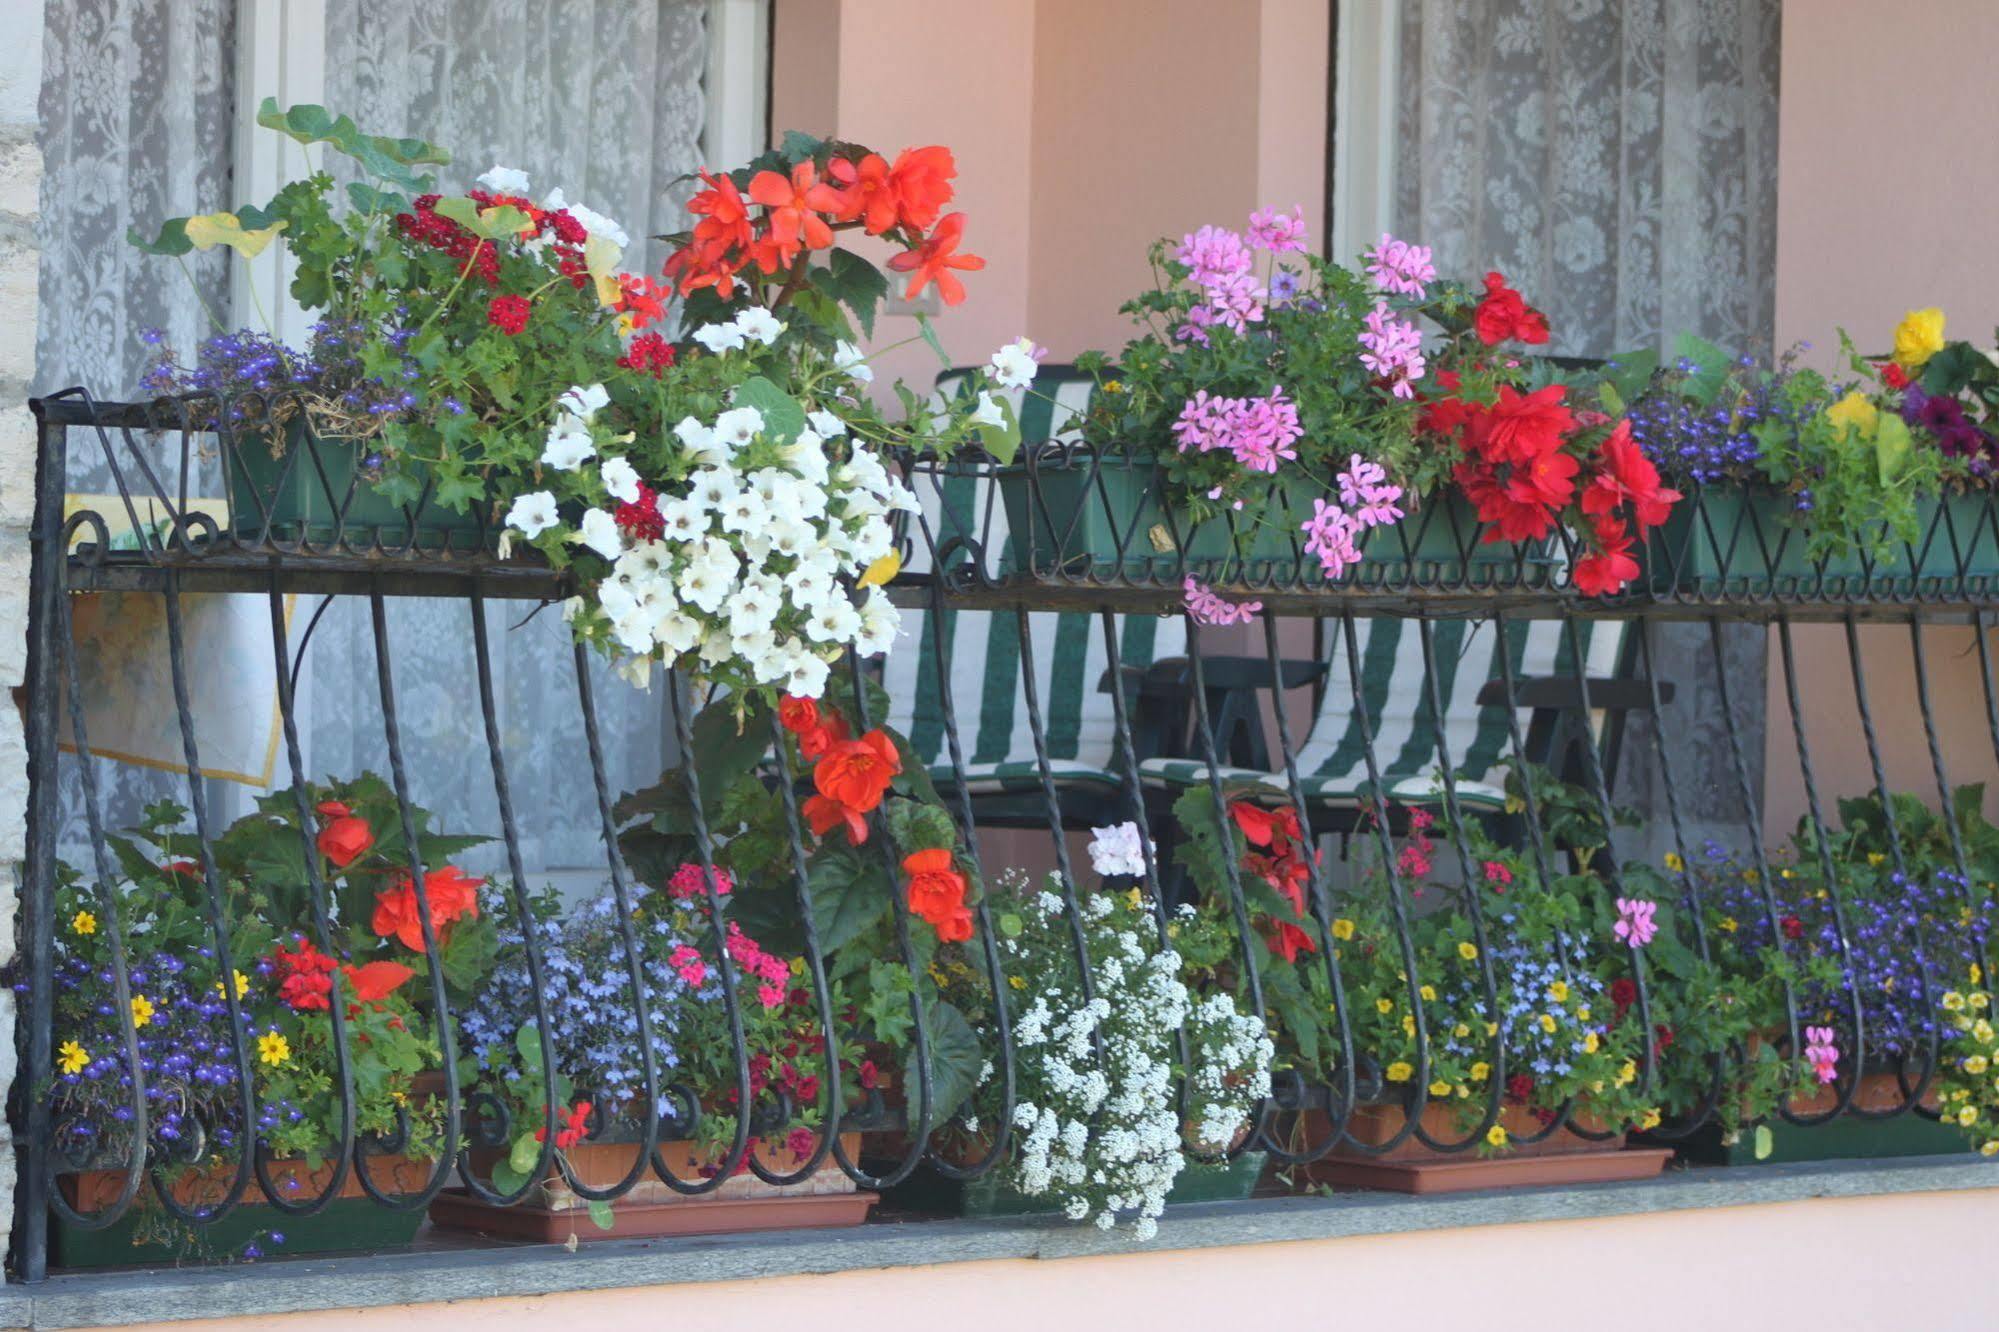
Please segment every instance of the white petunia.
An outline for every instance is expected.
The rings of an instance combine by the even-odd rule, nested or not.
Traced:
[[[1031,384],[1038,370],[1034,345],[1031,339],[1023,337],[1014,342],[1004,345],[993,354],[989,366],[995,382],[1003,388],[1024,388]]]
[[[874,370],[868,363],[867,355],[850,342],[841,341],[836,344],[833,367],[861,384],[873,383]]]
[[[682,418],[673,429],[673,433],[690,453],[699,454],[708,449],[713,441],[713,430],[691,415]]]
[[[709,324],[696,331],[691,337],[710,352],[718,355],[726,352],[741,349],[746,345],[743,332],[734,322]]]
[[[804,651],[797,651],[792,654],[785,686],[785,692],[795,697],[818,698],[823,694],[830,674],[829,664],[822,658]],[[787,645],[797,643],[793,638]]]
[[[558,408],[585,421],[591,420],[595,413],[609,403],[609,393],[601,383],[586,386],[571,386],[558,399]]]
[[[977,405],[970,419],[977,424],[1000,428],[1004,428],[1006,421],[1004,412],[999,401],[988,392],[981,390],[978,395]]]
[[[548,195],[543,205],[547,209],[565,211],[591,235],[610,240],[622,249],[631,245],[630,237],[618,223],[580,203],[567,202],[561,189],[557,188]]]
[[[553,495],[546,491],[538,491],[516,497],[507,515],[506,525],[519,530],[531,540],[558,523],[557,505]]]
[[[808,420],[813,430],[823,438],[834,438],[846,434],[847,426],[843,419],[836,414],[822,409],[815,409],[807,413]]]
[[[756,407],[734,407],[724,412],[717,418],[714,430],[715,444],[733,453],[749,445],[765,427],[764,415]]]
[[[756,532],[763,528],[769,517],[769,512],[763,499],[754,489],[741,491],[717,511],[723,530],[744,533]]]
[[[785,325],[767,309],[760,306],[751,306],[739,313],[734,321],[736,326],[746,339],[766,346],[771,345],[784,330]]]
[[[872,587],[860,611],[861,623],[860,631],[855,640],[856,649],[864,656],[872,656],[889,651],[894,645],[900,627],[900,613],[880,587]]]
[[[530,186],[529,177],[521,170],[496,164],[488,170],[477,177],[475,183],[491,193],[522,197],[528,197]]]
[[[660,497],[655,504],[663,522],[662,539],[680,542],[694,540],[706,535],[709,523],[708,510],[693,496],[671,497]]]
[[[584,514],[580,524],[580,538],[583,544],[608,559],[615,560],[623,551],[623,537],[612,515],[608,511],[592,508]]]
[[[861,628],[863,618],[844,597],[829,597],[818,607],[805,626],[805,634],[815,642],[843,644],[851,641]]]
[[[676,608],[668,610],[659,617],[652,628],[653,635],[661,647],[675,655],[691,650],[698,645],[704,636],[700,622]]]
[[[561,471],[571,471],[596,454],[588,426],[576,417],[565,414],[549,429],[540,462]]]
[[[705,467],[692,476],[688,495],[707,512],[716,512],[726,505],[741,489],[734,474],[720,467]]]
[[[829,478],[828,462],[824,452],[822,437],[815,431],[809,429],[800,432],[796,439],[783,447],[780,455],[788,466],[800,476],[821,486],[825,485]]]
[[[613,498],[626,503],[636,502],[640,494],[640,480],[636,471],[627,459],[615,456],[605,459],[601,467],[600,474],[608,492]]]

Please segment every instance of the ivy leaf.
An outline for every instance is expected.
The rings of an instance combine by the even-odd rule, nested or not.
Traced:
[[[758,376],[747,380],[736,390],[735,401],[737,405],[755,407],[763,416],[766,436],[775,442],[786,443],[793,441],[806,426],[806,416],[803,407],[785,391],[766,378]]]
[[[529,1176],[525,1171],[515,1170],[508,1158],[494,1162],[491,1174],[493,1186],[504,1194],[515,1194],[528,1182]]]
[[[1692,334],[1682,333],[1676,337],[1674,347],[1675,357],[1692,362],[1695,369],[1684,390],[1687,396],[1703,404],[1712,403],[1720,392],[1730,373],[1731,359],[1727,353],[1711,342]]]
[[[537,1026],[532,1022],[527,1022],[517,1029],[514,1045],[524,1066],[538,1075],[543,1070],[541,1041]]]

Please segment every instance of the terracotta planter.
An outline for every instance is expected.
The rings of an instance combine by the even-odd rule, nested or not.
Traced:
[[[864,1221],[878,1195],[860,1190],[830,1156],[811,1177],[795,1185],[773,1186],[744,1169],[707,1194],[691,1196],[675,1192],[648,1169],[626,1194],[610,1203],[615,1222],[610,1230],[601,1229],[590,1217],[588,1201],[573,1192],[555,1169],[516,1206],[496,1206],[458,1189],[443,1191],[429,1209],[434,1226],[555,1242],[623,1238],[848,1226]],[[625,1179],[639,1155],[639,1143],[607,1141],[583,1143],[565,1153],[579,1181],[591,1189],[609,1188]],[[678,1141],[659,1144],[660,1155],[680,1178],[699,1179],[703,1162],[692,1142]],[[780,1174],[795,1169],[799,1161],[780,1146],[765,1146],[757,1158]],[[497,1151],[473,1152],[474,1170],[487,1171],[498,1157]],[[860,1135],[846,1133],[840,1140],[850,1160],[858,1154]]]
[[[1667,1148],[1626,1148],[1623,1134],[1601,1141],[1589,1141],[1566,1128],[1537,1142],[1525,1141],[1545,1128],[1527,1108],[1504,1106],[1498,1120],[1513,1144],[1506,1153],[1481,1157],[1476,1146],[1451,1154],[1428,1147],[1413,1134],[1383,1154],[1372,1156],[1346,1147],[1300,1169],[1304,1177],[1316,1183],[1414,1193],[1439,1193],[1503,1187],[1531,1187],[1656,1177],[1673,1153]],[[1391,1140],[1407,1120],[1401,1106],[1370,1105],[1357,1108],[1346,1128],[1356,1141],[1377,1146]],[[1439,1142],[1456,1142],[1465,1136],[1450,1105],[1427,1104],[1422,1114],[1422,1129]],[[1305,1130],[1308,1140],[1322,1141],[1332,1126],[1322,1111],[1308,1114]]]
[[[153,1201],[150,1182],[145,1182],[122,1218],[93,1231],[53,1218],[50,1231],[50,1261],[57,1266],[79,1268],[215,1260],[239,1256],[246,1244],[260,1243],[268,1255],[382,1250],[408,1245],[422,1223],[422,1211],[387,1209],[366,1196],[351,1168],[332,1202],[311,1216],[288,1215],[269,1204],[254,1177],[241,1201],[210,1222],[198,1225],[175,1222]],[[122,1170],[90,1170],[58,1176],[57,1183],[69,1205],[86,1214],[99,1212],[116,1202],[128,1174]],[[211,1205],[225,1196],[234,1178],[234,1162],[185,1170],[170,1187],[176,1202],[189,1207]],[[428,1182],[434,1163],[394,1154],[366,1157],[370,1180],[387,1193],[415,1193]],[[332,1174],[331,1163],[314,1169],[298,1161],[272,1164],[273,1181],[301,1200],[323,1192]],[[267,1239],[274,1232],[285,1235],[282,1246]]]
[[[1764,1157],[1756,1157],[1754,1131],[1745,1129],[1734,1142],[1725,1142],[1719,1124],[1708,1124],[1672,1146],[1682,1158],[1704,1164],[1742,1165],[1831,1160],[1887,1158],[1971,1152],[1970,1143],[1959,1130],[1908,1110],[1891,1118],[1874,1119],[1845,1114],[1822,1124],[1795,1125],[1774,1117],[1768,1123],[1772,1147]],[[1863,1074],[1851,1104],[1863,1110],[1881,1112],[1897,1109],[1907,1100],[1893,1071]],[[1794,1101],[1793,1110],[1803,1115],[1824,1114],[1838,1103],[1831,1087],[1819,1087],[1810,1096]],[[1924,1095],[1922,1104],[1933,1111],[1937,1103],[1933,1088]]]

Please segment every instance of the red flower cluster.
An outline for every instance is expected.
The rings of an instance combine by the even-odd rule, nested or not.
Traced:
[[[658,333],[642,333],[633,339],[617,363],[622,367],[659,377],[663,371],[675,365],[676,353],[674,346]]]
[[[949,848],[926,848],[912,853],[903,860],[903,869],[910,876],[907,892],[909,910],[932,926],[941,941],[966,942],[973,935],[973,915],[965,900],[969,885],[963,874],[957,870],[954,853]]]
[[[1312,873],[1304,852],[1302,828],[1295,809],[1288,805],[1268,810],[1246,801],[1233,801],[1228,807],[1229,816],[1248,844],[1242,868],[1262,879],[1290,904],[1296,922],[1306,918],[1306,894]],[[1313,937],[1294,922],[1271,917],[1264,920],[1266,944],[1272,952],[1290,963],[1302,954],[1318,951]]]
[[[350,808],[342,802],[330,800],[316,805],[316,812],[326,820],[316,839],[317,850],[335,867],[344,870],[374,845],[374,838],[368,823],[352,813]]]
[[[803,759],[811,765],[816,793],[806,799],[801,809],[816,836],[824,837],[835,827],[844,826],[850,845],[862,845],[868,838],[866,815],[878,807],[893,778],[901,771],[901,757],[892,739],[877,729],[851,740],[845,722],[837,713],[822,711],[814,700],[787,695],[780,703],[779,723],[797,739]]]
[[[508,294],[493,298],[488,309],[488,323],[499,328],[509,336],[516,336],[524,331],[530,317],[531,307],[526,297]]]
[[[1484,280],[1486,292],[1474,311],[1474,328],[1481,341],[1489,347],[1510,340],[1536,345],[1548,342],[1549,328],[1545,315],[1527,305],[1519,292],[1507,286],[1504,276],[1495,271],[1487,274]]]
[[[658,508],[658,493],[641,480],[637,483],[638,493],[634,500],[620,503],[614,513],[614,523],[636,543],[657,540],[664,534],[664,520]]]
[[[764,170],[751,175],[743,186],[732,176],[700,172],[704,187],[687,205],[698,219],[685,244],[668,259],[664,275],[676,281],[682,296],[709,287],[725,300],[732,295],[738,274],[750,266],[769,276],[791,267],[803,253],[832,247],[835,227],[861,227],[870,235],[891,235],[910,251],[891,260],[891,268],[915,274],[907,293],[912,298],[933,281],[948,305],[962,301],[965,292],[952,270],[973,271],[985,266],[981,258],[956,253],[965,219],[962,213],[939,216],[954,194],[955,161],[947,148],[932,146],[903,151],[892,165],[872,151],[833,157],[822,179],[813,160],[800,161],[787,172]]]
[[[587,1100],[579,1100],[566,1111],[559,1111],[555,1143],[558,1150],[569,1150],[582,1141],[587,1134],[591,1105]],[[536,1142],[546,1142],[548,1125],[536,1130],[535,1137]]]
[[[434,193],[417,197],[412,212],[398,214],[396,220],[399,231],[407,239],[428,247],[443,251],[459,263],[462,270],[469,262],[470,274],[489,286],[496,285],[499,279],[497,250],[456,222],[435,213],[434,208],[441,196]]]
[[[280,1001],[296,1011],[324,1011],[329,1009],[334,959],[319,951],[302,936],[296,936],[290,949],[280,942],[270,956]]]
[[[391,888],[378,892],[370,927],[378,936],[394,937],[406,947],[418,953],[426,951],[415,886],[410,874],[399,872]],[[467,876],[452,865],[425,873],[424,884],[432,930],[441,942],[446,928],[460,917],[478,917],[478,890],[485,881]]]

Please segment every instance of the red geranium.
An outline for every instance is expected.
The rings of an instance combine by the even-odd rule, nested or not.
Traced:
[[[1545,316],[1525,303],[1519,292],[1509,287],[1503,275],[1495,271],[1487,273],[1485,280],[1486,295],[1477,306],[1474,315],[1474,326],[1478,337],[1488,347],[1510,340],[1516,340],[1529,344],[1542,344],[1548,340],[1549,330]]]
[[[637,483],[638,493],[635,500],[620,503],[614,513],[614,521],[618,528],[638,542],[657,540],[664,532],[664,520],[658,509],[658,494],[642,481]]]
[[[416,973],[410,968],[394,961],[380,960],[357,967],[343,964],[342,971],[346,978],[349,997],[358,1003],[371,1003],[383,1001]]]
[[[578,1100],[570,1109],[559,1113],[555,1144],[559,1150],[569,1150],[581,1142],[587,1133],[591,1105],[589,1101]],[[536,1130],[535,1139],[538,1143],[546,1141],[547,1126]]]
[[[334,961],[330,956],[319,951],[302,936],[295,936],[292,948],[288,949],[280,942],[271,955],[280,1001],[296,1011],[324,1011],[329,1009]]]
[[[1617,1017],[1621,1020],[1629,1009],[1636,1003],[1637,989],[1634,981],[1627,977],[1620,977],[1612,982],[1609,988],[1609,995],[1616,1009]]]

